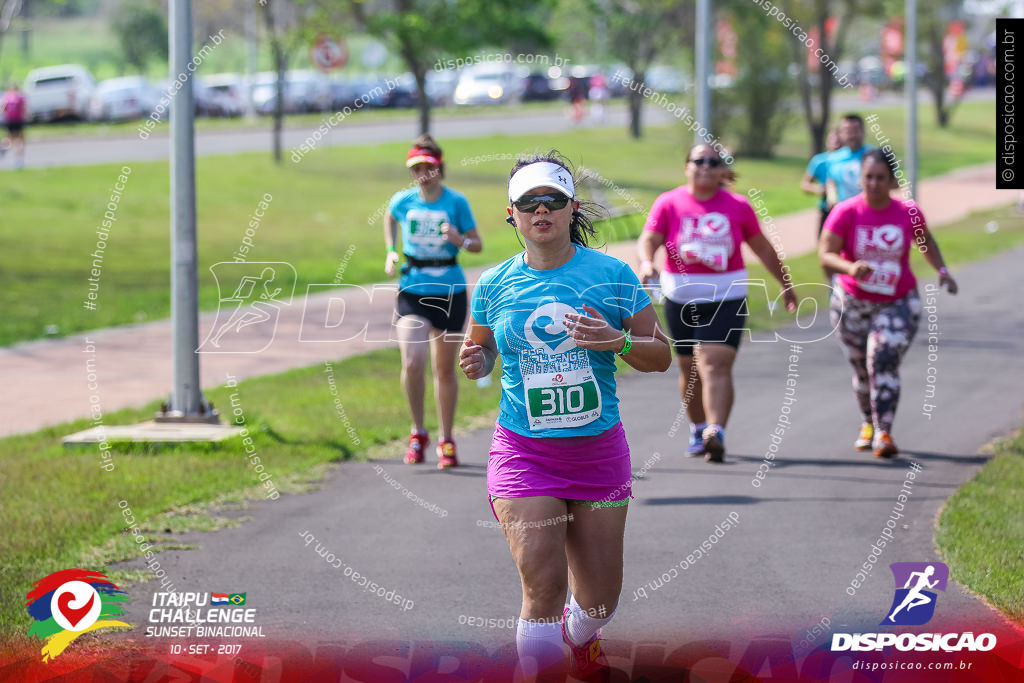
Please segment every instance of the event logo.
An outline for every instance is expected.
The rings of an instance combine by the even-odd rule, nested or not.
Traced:
[[[104,574],[94,571],[73,568],[56,572],[36,582],[27,596],[26,609],[34,621],[27,634],[47,641],[41,651],[43,661],[57,657],[81,634],[107,627],[131,627],[127,623],[110,618],[123,616],[124,610],[123,602],[130,596],[117,588]]]
[[[949,573],[947,565],[939,562],[926,563],[918,562],[897,562],[890,565],[895,580],[895,595],[887,616],[879,625],[923,625],[933,617],[938,594],[929,589],[946,590]]]
[[[220,262],[209,267],[217,285],[219,303],[215,319],[206,337],[196,351],[200,353],[257,353],[266,349],[273,342],[282,308],[291,304],[298,273],[291,264],[284,262]]]
[[[576,347],[575,341],[568,335],[562,321],[566,314],[577,313],[574,309],[566,304],[558,302],[550,302],[542,305],[532,312],[525,322],[524,329],[525,338],[533,348],[543,351],[549,355],[558,355]]]
[[[938,595],[932,589],[946,591],[949,573],[947,565],[939,562],[897,562],[890,565],[895,580],[895,594],[887,615],[880,625],[889,626],[902,626],[923,625],[932,619]],[[883,651],[890,646],[899,651],[937,652],[990,651],[997,645],[997,637],[991,633],[983,633],[976,635],[972,632],[955,633],[886,633],[832,633],[831,651]]]

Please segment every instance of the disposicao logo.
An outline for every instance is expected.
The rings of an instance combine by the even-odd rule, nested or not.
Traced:
[[[895,595],[887,617],[879,625],[922,625],[930,621],[934,613],[938,593],[928,589],[946,590],[949,572],[947,565],[943,563],[898,562],[890,565],[895,580]]]
[[[897,562],[890,565],[895,581],[895,594],[886,616],[879,625],[886,626],[916,626],[925,624],[933,618],[938,596],[935,590],[946,591],[949,574],[948,566],[940,562]],[[894,646],[901,651],[988,651],[996,646],[996,635],[989,633],[983,633],[976,636],[971,632],[958,633],[833,633],[831,651],[881,651],[887,647]]]
[[[27,634],[47,641],[41,651],[44,662],[60,655],[80,634],[108,627],[131,627],[127,623],[110,618],[124,615],[123,603],[130,597],[103,574],[95,571],[73,568],[56,572],[36,582],[33,588],[27,595],[27,611],[34,621]]]

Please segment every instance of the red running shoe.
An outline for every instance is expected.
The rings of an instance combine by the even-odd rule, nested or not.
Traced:
[[[889,433],[885,431],[879,431],[875,436],[873,445],[874,449],[874,456],[877,458],[892,458],[898,454],[898,449]]]
[[[437,448],[438,462],[437,469],[444,469],[458,466],[459,464],[457,456],[455,442],[450,439],[446,439],[439,442]]]
[[[608,662],[602,651],[600,643],[601,629],[596,632],[586,643],[577,647],[569,638],[565,628],[565,622],[570,612],[570,608],[565,606],[562,622],[562,631],[563,639],[570,649],[570,674],[577,678],[586,678],[604,671],[608,670]]]
[[[429,443],[429,437],[427,433],[418,433],[414,432],[410,434],[408,447],[404,459],[405,463],[411,465],[424,463],[425,458],[425,450]]]

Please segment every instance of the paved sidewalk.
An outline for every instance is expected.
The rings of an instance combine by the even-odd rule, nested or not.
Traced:
[[[168,394],[171,386],[171,328],[168,320],[92,331],[62,339],[33,341],[0,349],[0,377],[17,390],[0,399],[0,413],[6,417],[0,427],[0,436],[35,431],[43,427],[89,416],[92,395],[106,413],[126,407],[137,407]],[[233,344],[249,343],[249,349],[259,349],[261,335],[269,346],[255,353],[201,355],[201,382],[203,387],[221,386],[229,373],[241,379],[337,359],[394,344],[390,332],[394,297],[384,288],[372,294],[353,288],[343,295],[340,290],[295,299],[291,304],[281,306],[275,335],[270,325],[251,325],[245,338],[234,338]],[[919,193],[924,214],[933,226],[957,220],[974,210],[1009,204],[1017,199],[1018,192],[995,189],[995,166],[989,165],[964,169],[923,182]],[[788,257],[795,257],[815,248],[816,209],[776,218],[775,224]],[[610,244],[609,253],[636,264],[634,242]],[[200,340],[217,324],[217,313],[207,313],[200,316]],[[483,269],[467,269],[467,278],[473,283]],[[87,380],[87,360],[95,377]]]
[[[1024,311],[1005,304],[1005,282],[1018,276],[1024,246],[965,267],[958,274],[962,292],[935,297],[941,343],[931,361],[921,333],[902,364],[903,392],[894,429],[903,454],[891,462],[852,450],[859,419],[842,350],[823,315],[808,330],[790,326],[779,331],[799,346],[757,335],[743,346],[736,367],[736,401],[729,425],[727,462],[717,466],[683,455],[688,426],[679,420],[678,372],[632,374],[619,378],[620,405],[635,474],[627,523],[623,588],[615,621],[607,627],[608,647],[622,657],[644,646],[666,648],[697,640],[732,640],[735,653],[745,651],[752,637],[772,637],[788,648],[825,618],[834,632],[875,632],[893,597],[892,561],[938,561],[933,526],[944,501],[989,460],[978,447],[1019,426],[1024,403],[1018,372],[1006,372],[1024,352]],[[368,642],[375,656],[408,656],[398,650],[405,640],[469,641],[490,649],[512,645],[521,583],[487,502],[485,483],[490,427],[459,433],[461,467],[447,472],[427,466],[405,467],[398,451],[376,462],[343,462],[318,491],[255,504],[243,513],[253,519],[235,528],[185,534],[180,541],[200,548],[159,553],[160,563],[179,591],[200,591],[223,585],[245,589],[269,640]],[[1005,645],[1018,639],[984,603],[951,580],[925,632],[994,632]],[[362,587],[324,559],[315,542],[356,571],[415,604],[406,612]],[[132,585],[126,621],[143,625],[159,582]],[[898,520],[890,541],[853,585],[889,520]],[[503,620],[505,628],[485,628],[466,623],[468,617]],[[169,641],[141,637],[141,628],[127,635],[154,649]],[[930,367],[938,374],[933,398],[925,398]],[[715,531],[731,514],[738,525],[721,537]],[[270,448],[260,454],[269,469],[280,455]],[[144,569],[138,557],[120,568]],[[782,440],[771,438],[784,423]]]

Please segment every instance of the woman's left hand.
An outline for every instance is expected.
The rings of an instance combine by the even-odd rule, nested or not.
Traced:
[[[783,285],[783,301],[787,312],[794,313],[797,311],[798,305],[797,299],[792,284]]]
[[[949,293],[955,295],[958,291],[958,286],[956,282],[948,272],[944,273],[939,273],[939,283],[940,287],[945,285]]]
[[[563,322],[568,334],[575,342],[578,348],[598,351],[605,350],[617,351],[621,350],[624,344],[624,333],[610,326],[599,312],[585,303],[583,307],[588,315],[574,313],[566,314]]]

